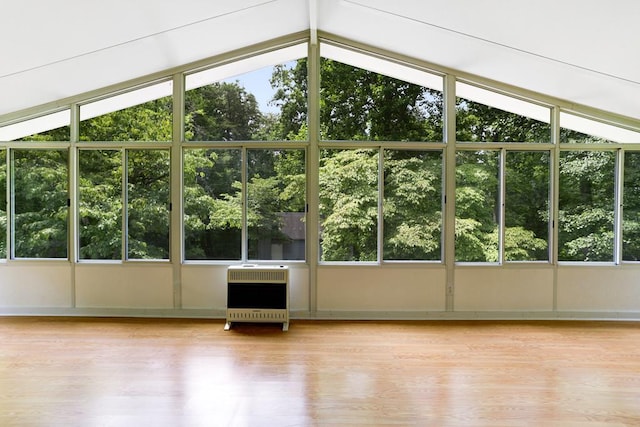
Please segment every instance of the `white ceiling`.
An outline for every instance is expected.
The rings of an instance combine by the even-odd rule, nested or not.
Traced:
[[[16,112],[186,64],[281,36],[316,28],[327,33],[443,66],[589,107],[640,120],[640,5],[637,0],[540,0],[527,2],[508,0],[392,0],[109,0],[20,0],[2,4],[0,75],[0,123]]]

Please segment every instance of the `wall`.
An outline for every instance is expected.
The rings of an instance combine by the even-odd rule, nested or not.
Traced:
[[[319,265],[314,277],[306,264],[291,264],[290,306],[293,318],[525,318],[569,318],[640,319],[640,266],[633,264],[615,266],[524,264],[498,266],[457,266],[450,272],[441,264],[406,264],[350,266],[342,265]],[[0,314],[174,316],[223,318],[226,305],[226,265],[188,264],[175,267],[171,263],[78,264],[50,261],[21,261],[0,264]],[[448,294],[448,273],[454,277]],[[309,310],[315,303],[317,311]]]

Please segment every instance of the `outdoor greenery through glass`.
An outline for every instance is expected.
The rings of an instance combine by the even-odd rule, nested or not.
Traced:
[[[185,141],[270,141],[307,140],[307,74],[306,59],[274,66],[237,76],[229,80],[215,82],[186,91],[185,98]],[[266,92],[271,93],[271,99],[261,101],[250,91],[252,86],[262,94]],[[188,85],[191,76],[186,76]]]
[[[442,151],[384,150],[384,172],[383,227],[384,231],[383,260],[423,260],[434,261],[442,259],[442,188],[443,159]]]
[[[320,144],[318,201],[320,258],[325,262],[442,261],[443,245],[443,112],[442,92],[322,57],[320,64]],[[190,144],[182,148],[183,180],[184,259],[190,260],[305,260],[307,191],[307,150],[302,148],[309,140],[307,118],[307,59],[303,59],[261,70],[261,83],[271,89],[270,101],[263,104],[251,90],[252,73],[189,90],[186,94],[185,138]],[[507,143],[550,143],[551,125],[460,97],[456,104],[457,142],[506,144],[486,150],[460,143],[456,156],[455,260],[463,262],[550,261],[551,170],[559,162],[558,260],[614,262],[614,225],[617,152],[599,144],[611,141],[562,127],[559,138],[563,144],[556,159],[551,149],[527,149]],[[130,142],[173,141],[172,97],[164,97],[80,122],[81,142],[112,142],[91,150],[85,143],[78,151],[78,248],[80,260],[169,259],[171,153],[166,149],[142,149]],[[0,257],[68,259],[69,211],[69,125],[20,139],[0,152],[0,252]],[[640,152],[627,149],[624,154],[622,237],[622,260],[640,261],[640,198],[637,185],[640,168]],[[51,142],[45,148],[19,147],[22,141]],[[14,247],[8,251],[7,228]],[[7,209],[7,194],[12,194],[11,209]],[[56,141],[68,141],[62,149]]]
[[[505,219],[504,256],[506,261],[549,261],[549,229],[550,207],[549,203],[550,189],[550,153],[546,151],[507,151],[505,166]]]
[[[68,192],[67,185],[69,181],[68,168],[68,150],[14,149],[12,153],[13,169],[13,184],[14,232],[13,236],[14,254],[15,258],[68,258]]]
[[[551,139],[551,127],[549,123],[542,122],[525,116],[505,111],[501,109],[462,98],[457,98],[456,109],[456,139],[460,142],[516,142],[539,143],[549,143]]]
[[[122,210],[123,206],[122,175],[122,150],[79,150],[79,179],[78,183],[79,205],[79,258],[83,260],[122,260]]]
[[[165,97],[127,108],[84,120],[80,121],[80,141],[138,141],[142,142],[171,141],[172,137],[172,97]],[[81,106],[81,116],[83,111]]]
[[[127,232],[127,259],[169,259],[170,201],[170,150],[127,150]]]
[[[441,92],[322,57],[321,63],[320,114],[321,140],[395,141],[428,141],[439,142],[443,141],[443,97]]]
[[[455,245],[456,261],[465,262],[499,262],[499,229],[500,215],[499,206],[500,152],[495,150],[484,151],[459,151],[456,155],[456,198]]]
[[[559,232],[559,261],[600,261],[613,262],[614,226],[615,179],[616,156],[614,151],[561,151],[560,156]]]
[[[205,149],[183,149],[184,216],[184,240],[185,260],[239,260],[241,256],[242,216],[241,149]]]
[[[640,152],[624,152],[624,181],[622,231],[622,259],[626,261],[640,261]]]
[[[247,153],[247,216],[248,238],[248,259],[253,260],[305,260],[305,219],[306,197],[305,151],[300,149],[296,150],[250,149]]]
[[[320,253],[322,261],[377,261],[378,199],[378,150],[366,149],[324,149],[321,155],[319,180],[320,184],[319,205],[320,221]]]

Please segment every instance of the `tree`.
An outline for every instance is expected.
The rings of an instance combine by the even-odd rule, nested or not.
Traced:
[[[208,85],[186,92],[185,99],[185,109],[186,113],[185,124],[186,139],[194,141],[233,141],[252,140],[261,129],[263,118],[254,95],[249,93],[237,83],[226,83],[222,82]]]

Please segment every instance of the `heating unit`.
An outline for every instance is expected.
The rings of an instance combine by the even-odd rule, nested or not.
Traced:
[[[283,323],[283,331],[288,331],[289,321],[289,269],[285,266],[261,266],[249,264],[250,265],[232,266],[227,269],[227,305],[225,330],[229,330],[233,322],[254,322]]]

